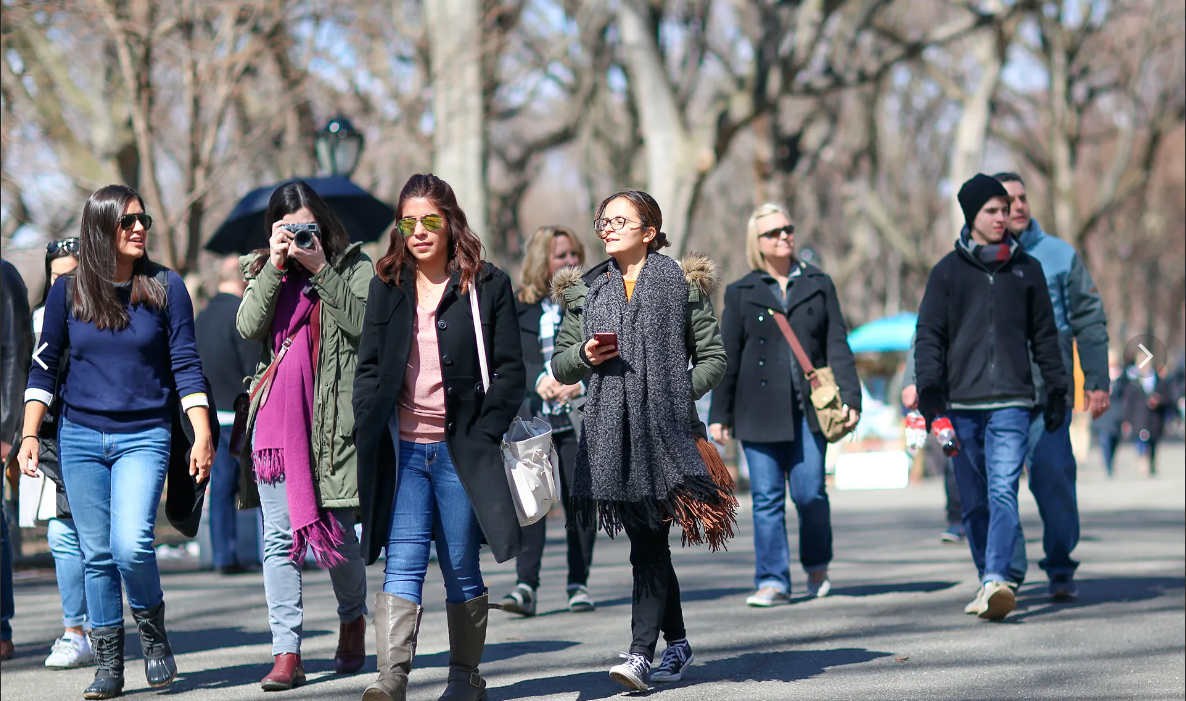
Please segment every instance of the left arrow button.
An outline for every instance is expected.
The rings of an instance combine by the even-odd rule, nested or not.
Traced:
[[[39,355],[43,351],[48,347],[47,341],[35,350],[32,356],[32,360],[38,363],[44,370],[48,370],[48,367],[44,361],[40,359]]]

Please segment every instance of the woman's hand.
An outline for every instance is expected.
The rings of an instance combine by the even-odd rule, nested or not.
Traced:
[[[195,441],[191,449],[189,473],[196,483],[200,483],[209,476],[215,454],[211,436],[207,433],[203,436],[195,436]]]
[[[607,361],[613,358],[618,357],[619,353],[616,345],[607,345],[603,347],[595,338],[588,340],[584,347],[584,353],[591,365],[598,366]]]
[[[717,423],[709,425],[709,431],[710,435],[714,441],[722,445],[732,438],[730,429],[723,424]]]
[[[28,436],[21,441],[17,459],[21,472],[27,476],[35,478],[41,476],[38,469],[39,461],[39,440],[32,436]]]
[[[308,270],[311,274],[315,275],[323,269],[327,263],[325,253],[322,247],[319,236],[312,236],[313,248],[305,249],[299,247],[294,244],[290,245],[288,251],[288,256],[295,260]]]
[[[543,400],[553,400],[557,398],[559,392],[563,386],[553,378],[545,374],[540,380],[536,388],[536,392]]]
[[[583,393],[584,389],[579,383],[572,385],[559,385],[555,397],[556,400],[566,402],[579,397]]]
[[[847,430],[853,429],[859,421],[860,413],[847,405],[842,406],[847,412],[847,418],[844,425]]]
[[[291,232],[286,229],[283,220],[278,220],[272,224],[272,232],[269,241],[269,258],[275,268],[280,270],[284,269],[293,236]]]

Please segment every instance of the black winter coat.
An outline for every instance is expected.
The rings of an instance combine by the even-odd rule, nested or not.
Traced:
[[[1153,392],[1147,393],[1140,380],[1132,376],[1127,376],[1122,401],[1122,417],[1131,427],[1133,440],[1139,439],[1142,432],[1147,432],[1147,441],[1158,442],[1162,436],[1167,411],[1173,406],[1175,400],[1171,383],[1165,378],[1158,375]],[[1148,406],[1152,402],[1154,406]]]
[[[1068,392],[1068,381],[1048,288],[1040,263],[1015,245],[1010,258],[993,271],[966,250],[967,244],[962,241],[932,269],[919,310],[915,349],[916,384],[920,394],[928,389],[945,388],[949,403],[976,404],[1015,400],[1035,401],[1035,387],[1031,369],[1031,351],[1047,390]]]
[[[709,422],[729,426],[738,440],[756,442],[783,442],[796,438],[797,428],[791,421],[794,398],[792,391],[791,349],[770,313],[779,313],[783,305],[774,296],[761,272],[754,271],[726,288],[721,326],[728,364],[724,378],[713,391]],[[862,394],[853,356],[847,342],[847,328],[841,312],[836,290],[829,276],[817,267],[801,263],[802,271],[792,285],[787,314],[792,329],[814,366],[832,368],[844,404],[861,411]],[[800,370],[795,375],[810,431],[820,431],[814,408],[810,401],[810,386]]]
[[[520,552],[522,536],[500,454],[501,439],[519,410],[524,395],[525,377],[515,305],[509,276],[487,263],[478,282],[478,293],[492,388],[484,394],[468,294],[459,294],[459,274],[454,272],[437,310],[437,331],[442,372],[446,394],[446,440],[453,462],[496,560],[503,563]],[[413,275],[404,274],[398,287],[375,277],[370,286],[358,356],[353,399],[355,418],[354,437],[358,463],[358,490],[363,528],[361,548],[367,564],[373,563],[387,544],[397,475],[395,445],[388,426],[402,388],[411,347],[416,295]]]

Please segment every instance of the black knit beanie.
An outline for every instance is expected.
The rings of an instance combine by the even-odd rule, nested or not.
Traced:
[[[983,173],[979,173],[964,183],[958,194],[958,200],[965,217],[965,223],[970,230],[976,217],[985,204],[992,198],[997,197],[1009,198],[1009,194],[1002,184],[995,179]]]

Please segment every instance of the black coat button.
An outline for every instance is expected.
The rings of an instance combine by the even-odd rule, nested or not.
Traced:
[[[762,387],[766,387],[767,385],[767,381],[764,379],[760,381],[760,386]]]
[[[759,367],[760,366],[764,366],[765,365],[765,361],[764,359],[760,359],[758,362]]]
[[[438,329],[439,329],[443,330],[447,328],[447,324],[445,320],[438,320],[437,325]]]
[[[764,345],[766,343],[766,339],[764,338],[760,338],[758,342],[759,342],[760,345]]]
[[[451,366],[453,364],[453,360],[447,355],[443,355],[445,356],[442,356],[442,363],[447,366]]]
[[[446,387],[446,394],[449,396],[455,396],[456,392],[452,385]]]
[[[446,426],[447,431],[451,433],[455,431],[455,422],[453,421],[449,421]]]

